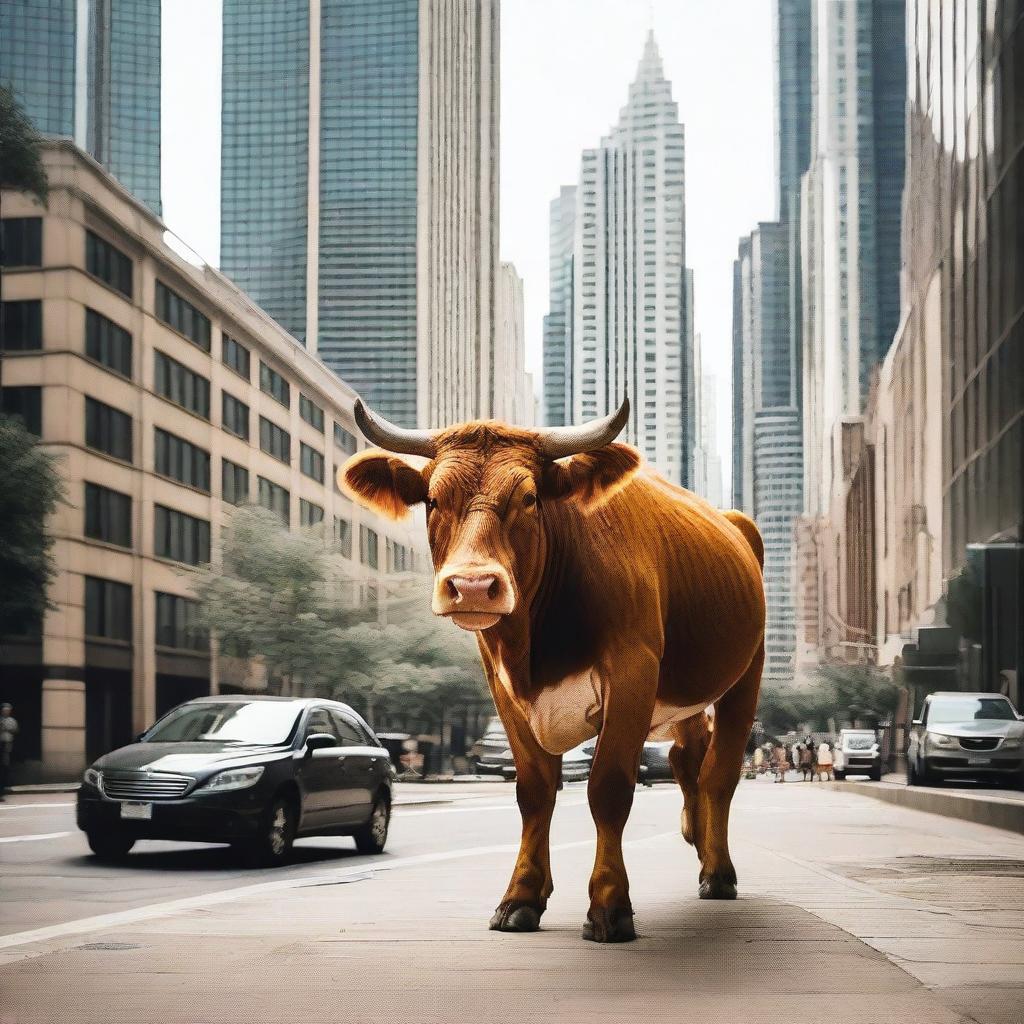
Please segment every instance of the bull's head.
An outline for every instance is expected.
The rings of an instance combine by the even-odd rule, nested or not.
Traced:
[[[584,511],[602,503],[628,482],[640,463],[635,449],[613,442],[628,418],[629,405],[626,399],[613,415],[576,427],[523,430],[492,421],[474,422],[439,431],[413,430],[396,427],[356,401],[355,419],[364,436],[385,451],[369,450],[350,458],[338,473],[339,484],[364,505],[396,520],[405,516],[412,505],[425,503],[429,541],[435,570],[432,609],[467,630],[484,630],[530,602],[540,583],[548,551],[547,512],[559,513],[556,503],[571,503]],[[417,456],[430,460],[420,469],[389,453]]]

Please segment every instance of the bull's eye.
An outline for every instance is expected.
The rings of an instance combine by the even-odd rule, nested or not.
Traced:
[[[537,502],[536,496],[533,492],[529,492],[524,495],[522,502],[523,508],[531,508],[535,506]]]
[[[428,514],[436,510],[438,506],[436,499],[428,498],[426,505],[427,510]]]

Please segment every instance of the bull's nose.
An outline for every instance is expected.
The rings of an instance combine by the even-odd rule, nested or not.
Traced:
[[[448,578],[445,582],[448,595],[456,605],[469,604],[485,606],[497,599],[500,592],[499,582],[495,575],[486,575],[472,576],[456,575]]]

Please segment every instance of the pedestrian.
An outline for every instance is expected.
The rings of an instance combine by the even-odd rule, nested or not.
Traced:
[[[789,753],[786,747],[780,744],[775,748],[773,758],[776,782],[785,782],[785,775],[789,761]]]
[[[802,776],[802,781],[811,781],[813,778],[816,756],[813,743],[809,742],[801,747],[799,761],[799,766]]]
[[[833,757],[831,747],[827,741],[823,741],[818,748],[815,769],[815,777],[822,775],[826,775],[829,781],[833,780]]]
[[[0,801],[4,801],[13,750],[14,738],[18,731],[18,724],[12,713],[13,709],[11,703],[5,702],[0,707]]]
[[[764,762],[764,750],[760,747],[756,747],[753,756],[753,769],[757,775],[762,774]]]

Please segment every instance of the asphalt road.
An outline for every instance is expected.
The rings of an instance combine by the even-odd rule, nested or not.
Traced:
[[[359,857],[348,839],[300,841],[295,865],[279,870],[244,870],[225,848],[141,842],[123,866],[97,865],[74,826],[69,796],[20,797],[0,806],[0,1023],[33,1022],[214,1022],[321,1020],[360,1022],[605,1022],[695,1019],[705,1024],[767,1019],[784,1024],[900,1022],[1018,1024],[1024,1019],[1024,837],[804,783],[777,785],[760,779],[740,784],[730,828],[742,895],[732,904],[696,899],[697,860],[678,835],[679,794],[672,785],[638,790],[625,840],[639,940],[624,946],[597,946],[580,939],[594,844],[584,786],[571,784],[561,793],[552,833],[555,890],[541,932],[531,936],[488,932],[486,922],[506,883],[519,834],[511,786],[407,787],[410,796],[450,800],[397,807],[387,854]]]

